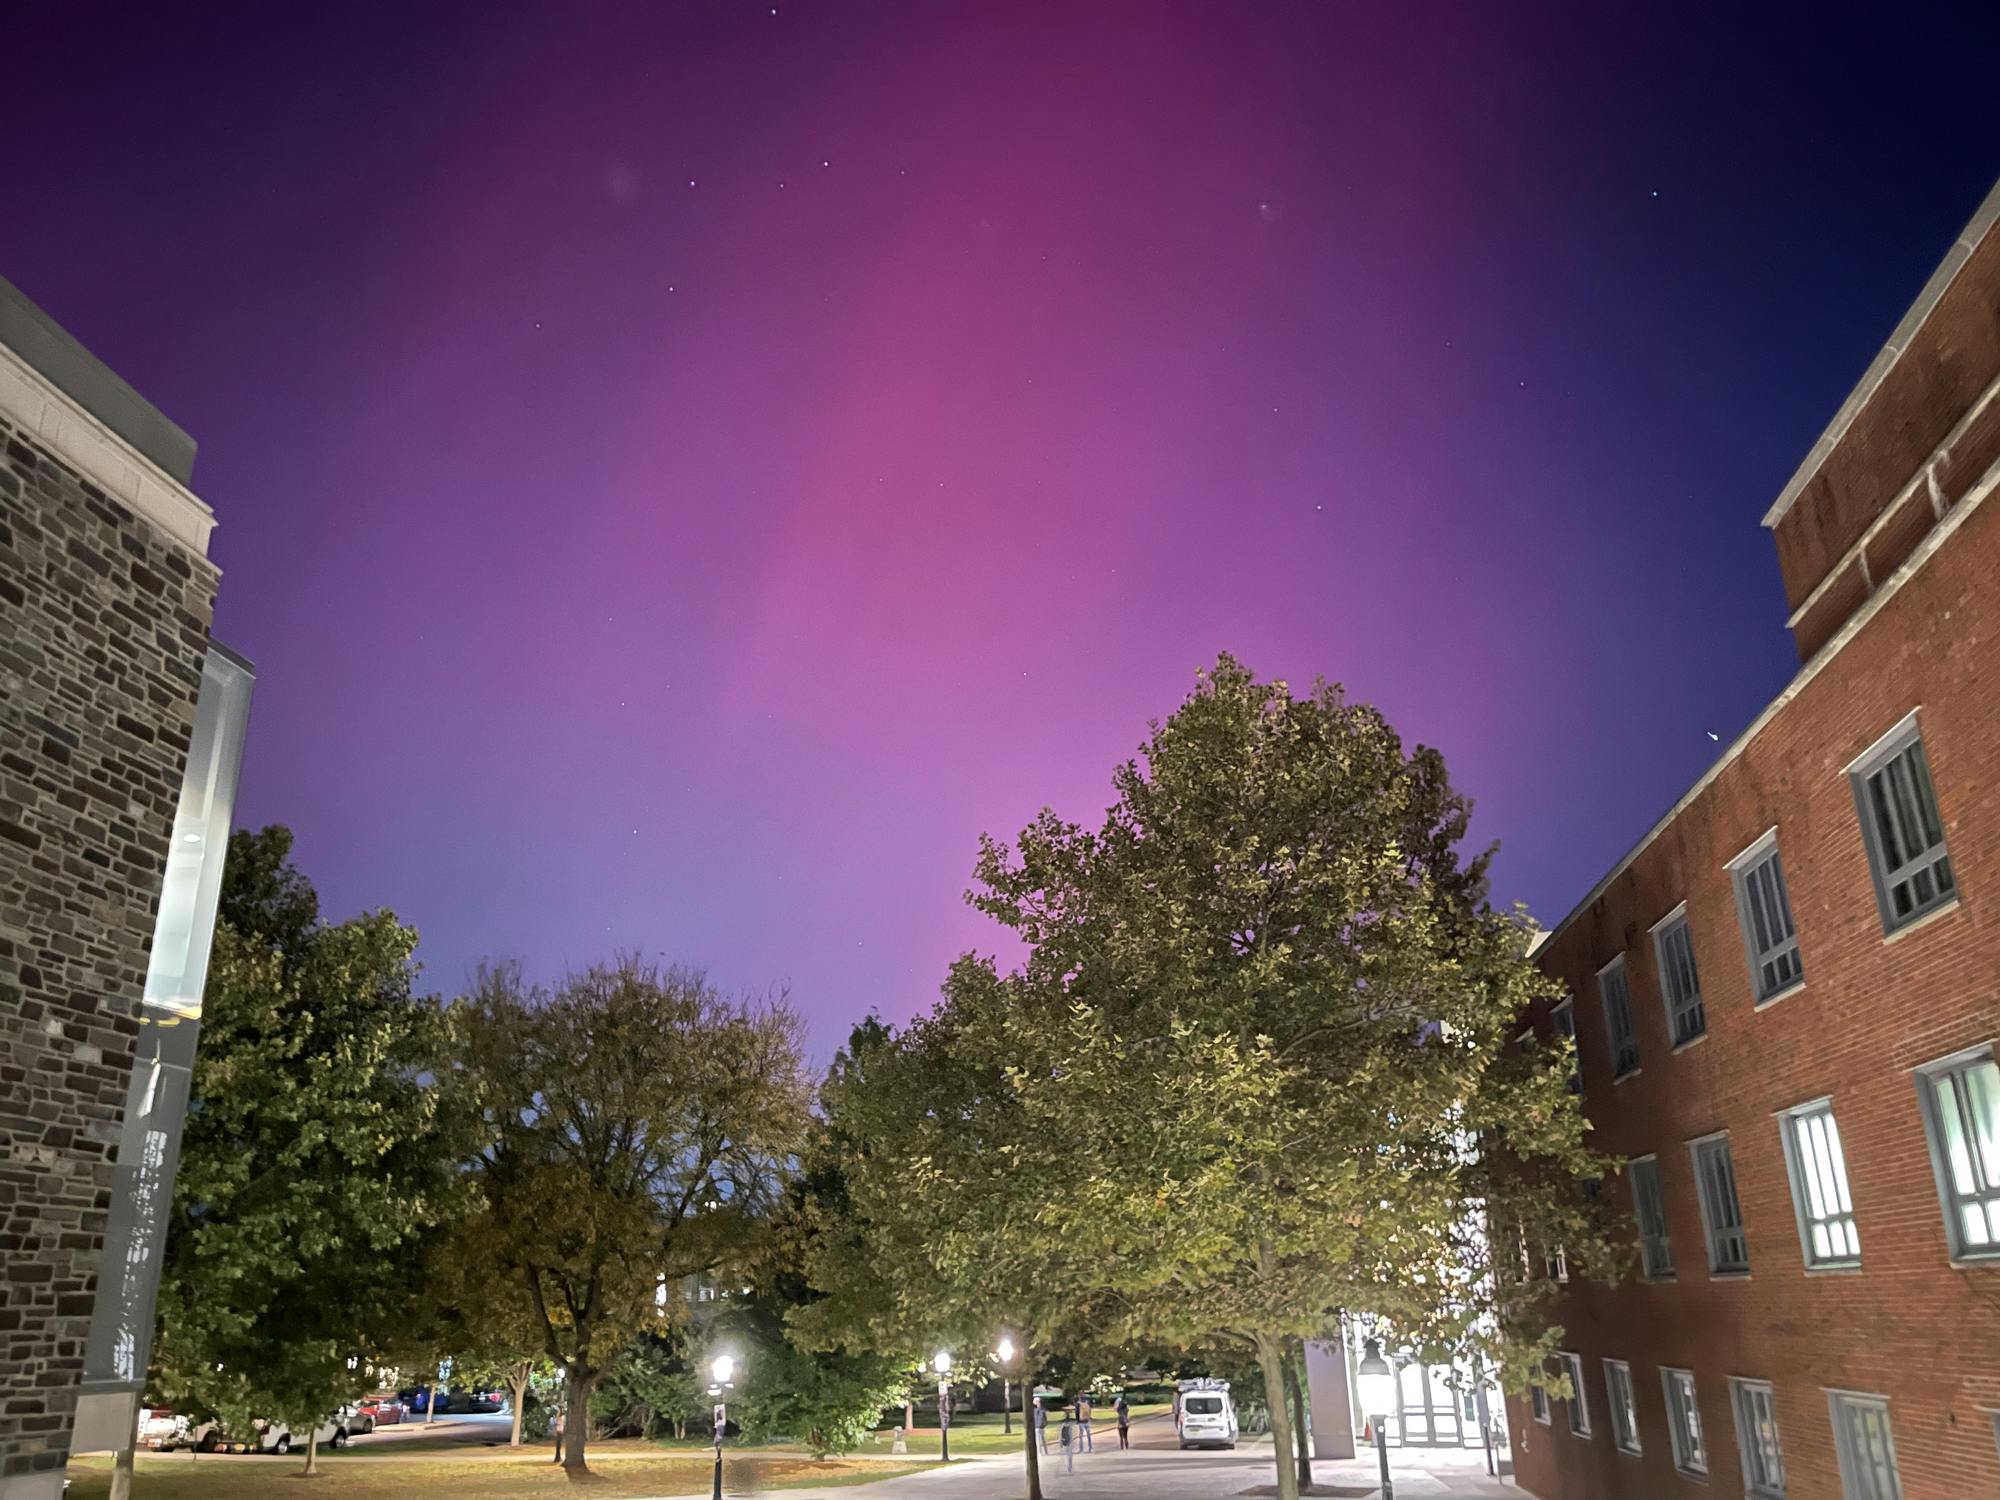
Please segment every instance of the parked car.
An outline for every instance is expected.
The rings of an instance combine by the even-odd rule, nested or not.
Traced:
[[[254,1442],[244,1445],[248,1451],[264,1452],[282,1455],[290,1452],[294,1446],[305,1446],[309,1434],[304,1429],[294,1432],[286,1423],[261,1420],[253,1424],[255,1435]],[[353,1408],[344,1408],[340,1412],[324,1420],[317,1430],[318,1443],[336,1448],[346,1447],[351,1435],[350,1419]]]
[[[384,1394],[368,1397],[359,1403],[356,1410],[361,1423],[360,1431],[371,1432],[378,1426],[400,1424],[405,1418],[407,1408],[396,1396]]]
[[[1178,1435],[1180,1448],[1215,1446],[1234,1449],[1239,1433],[1237,1416],[1227,1381],[1181,1382],[1180,1422]]]

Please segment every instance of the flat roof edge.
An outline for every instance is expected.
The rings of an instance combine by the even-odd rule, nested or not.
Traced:
[[[1849,427],[1886,378],[1910,342],[1969,259],[1974,249],[2000,216],[2000,182],[1990,190],[1890,336],[1762,519],[1763,526],[1771,529],[1784,516],[1845,435]]]
[[[188,433],[169,419],[8,280],[0,276],[0,343],[105,427],[183,487],[191,486],[197,444]]]

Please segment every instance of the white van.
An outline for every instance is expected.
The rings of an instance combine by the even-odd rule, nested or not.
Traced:
[[[1228,1382],[1204,1379],[1180,1382],[1179,1425],[1178,1438],[1181,1449],[1213,1446],[1234,1449],[1238,1437],[1238,1422]]]

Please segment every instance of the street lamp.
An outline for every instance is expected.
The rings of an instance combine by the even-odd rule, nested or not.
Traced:
[[[722,1450],[726,1424],[726,1394],[732,1387],[735,1360],[729,1354],[719,1354],[712,1359],[709,1394],[716,1398],[713,1411],[714,1421],[714,1452],[712,1500],[722,1500],[723,1491]]]
[[[995,1350],[997,1358],[1003,1369],[1003,1435],[1011,1435],[1011,1389],[1008,1369],[1014,1360],[1016,1349],[1010,1337],[1003,1335],[999,1340]]]
[[[1386,1421],[1397,1395],[1395,1373],[1381,1353],[1379,1339],[1369,1338],[1365,1344],[1365,1353],[1357,1368],[1357,1380],[1361,1403],[1373,1427],[1379,1465],[1383,1500],[1393,1500],[1393,1487],[1390,1475],[1386,1443]]]
[[[941,1452],[941,1462],[949,1463],[949,1437],[950,1415],[949,1373],[952,1367],[952,1357],[948,1351],[939,1350],[934,1357],[933,1365],[938,1377],[938,1394]]]

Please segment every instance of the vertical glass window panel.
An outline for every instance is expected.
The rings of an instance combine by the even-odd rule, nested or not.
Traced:
[[[1754,988],[1758,1002],[1770,999],[1804,979],[1799,943],[1777,848],[1773,842],[1767,851],[1734,872],[1739,912],[1749,954]]]
[[[1785,1471],[1776,1415],[1774,1389],[1767,1381],[1731,1380],[1731,1392],[1742,1458],[1746,1493],[1758,1500],[1784,1500],[1786,1493]]]
[[[1921,739],[1912,723],[1856,773],[1856,787],[1885,926],[1889,932],[1949,900],[1955,891],[1955,881],[1945,844],[1943,824]]]
[[[1574,1055],[1576,1047],[1576,1030],[1573,1001],[1564,1000],[1551,1009],[1552,1024],[1556,1033],[1569,1041],[1573,1053],[1572,1068],[1567,1081],[1571,1093],[1580,1093],[1582,1088],[1580,1057]]]
[[[1550,1422],[1550,1409],[1546,1389],[1540,1383],[1532,1383],[1530,1387],[1530,1398],[1532,1414],[1537,1421],[1545,1423]]]
[[[1655,1279],[1669,1277],[1675,1272],[1663,1195],[1656,1158],[1646,1157],[1633,1160],[1628,1167],[1633,1195],[1635,1220],[1639,1236],[1643,1275]]]
[[[1662,1369],[1674,1456],[1677,1468],[1690,1475],[1705,1476],[1708,1471],[1708,1462],[1692,1374],[1684,1370]]]
[[[1683,916],[1672,920],[1656,933],[1656,953],[1672,1038],[1677,1046],[1693,1040],[1705,1032],[1705,1017],[1687,919]]]
[[[1902,1500],[1903,1495],[1886,1400],[1833,1392],[1829,1395],[1841,1474],[1843,1500]]]
[[[1784,1117],[1786,1158],[1806,1263],[1813,1268],[1857,1265],[1860,1260],[1859,1236],[1840,1136],[1830,1103],[1807,1106]]]
[[[1599,986],[1614,1077],[1622,1077],[1639,1067],[1639,1050],[1624,963],[1622,958],[1599,974]]]
[[[1573,1435],[1588,1438],[1591,1434],[1587,1396],[1583,1378],[1583,1368],[1580,1355],[1564,1353],[1559,1356],[1573,1392],[1566,1404],[1569,1429]]]
[[[2000,1071],[1991,1054],[1933,1072],[1927,1080],[1931,1095],[1929,1117],[1955,1256],[1990,1256],[2000,1254]]]
[[[1733,1165],[1726,1135],[1695,1143],[1692,1149],[1712,1275],[1740,1274],[1748,1270],[1747,1243],[1733,1175]]]
[[[1641,1451],[1636,1416],[1636,1407],[1629,1363],[1605,1359],[1604,1366],[1607,1399],[1614,1444],[1622,1452],[1637,1456]]]

